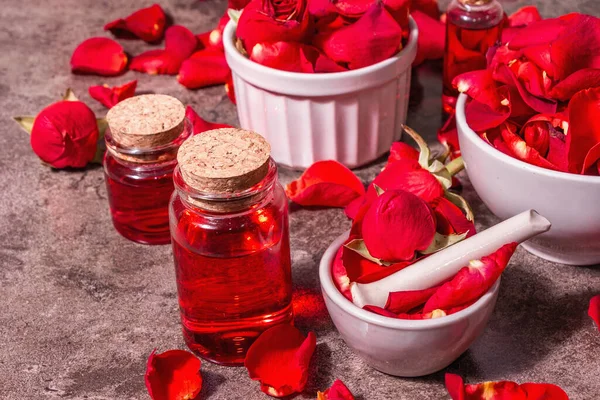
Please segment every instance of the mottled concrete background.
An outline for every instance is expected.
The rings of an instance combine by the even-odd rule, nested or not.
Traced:
[[[108,35],[101,30],[104,23],[147,5],[151,1],[85,0],[3,0],[0,9],[0,111],[1,115],[0,164],[0,399],[66,398],[71,399],[147,399],[143,378],[147,357],[153,349],[185,348],[180,331],[170,246],[147,247],[120,238],[111,225],[101,168],[95,167],[82,171],[52,171],[41,165],[29,148],[28,138],[9,117],[37,112],[70,87],[101,116],[106,111],[86,93],[91,84],[119,84],[136,77],[139,91],[170,94],[191,105],[205,118],[236,125],[236,113],[221,87],[189,92],[169,76],[149,76],[132,72],[116,78],[70,75],[69,58],[76,45],[87,37]],[[573,399],[600,399],[600,334],[586,314],[589,297],[600,292],[600,269],[591,267],[579,268],[548,263],[519,249],[502,281],[498,306],[482,338],[446,370],[464,375],[471,382],[486,380],[546,381],[561,385]],[[328,387],[338,377],[361,399],[448,399],[443,383],[443,372],[419,379],[398,379],[370,369],[346,347],[326,313],[318,290],[317,263],[329,242],[350,226],[340,209],[292,209],[291,222],[295,297],[300,300],[296,321],[301,330],[313,330],[319,339],[307,390],[296,398],[314,399],[316,390]],[[417,69],[413,83],[409,123],[433,142],[439,124],[440,66],[434,63]],[[243,368],[226,368],[204,362],[202,399],[266,399]],[[225,7],[225,2],[186,0],[160,1],[176,22],[198,33],[213,28]],[[572,11],[600,14],[600,3],[596,0],[536,0],[544,16],[553,16]],[[479,229],[497,222],[466,182],[464,194],[474,207]],[[123,41],[126,50],[135,55],[148,48],[142,41]],[[375,165],[358,172],[365,181],[372,178],[381,165]],[[285,183],[298,176],[296,172],[282,171],[281,180]],[[510,12],[526,1],[506,2]]]

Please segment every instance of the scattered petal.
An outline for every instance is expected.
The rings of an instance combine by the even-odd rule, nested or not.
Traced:
[[[518,244],[516,243],[511,243],[505,245],[490,255],[484,257],[480,260],[474,260],[469,263],[469,266],[464,267],[448,282],[439,287],[439,288],[426,303],[423,310],[424,313],[430,312],[436,309],[448,309],[466,304],[479,298],[491,288],[507,265]]]
[[[108,23],[104,26],[104,30],[108,30],[118,37],[128,36],[127,34],[137,37],[147,42],[154,42],[162,39],[164,31],[166,20],[165,14],[162,8],[157,3],[152,6],[138,10],[127,17],[123,19],[118,19]]]
[[[287,185],[285,189],[287,195],[290,200],[303,206],[345,207],[353,200],[365,193],[364,187],[362,183],[348,168],[336,161],[331,160],[327,161],[320,161],[313,164],[296,180]]]
[[[355,400],[354,396],[341,380],[338,379],[333,383],[331,387],[327,389],[323,392],[317,392],[317,400]]]
[[[596,295],[590,299],[588,311],[588,314],[592,319],[595,323],[598,329],[600,330],[600,295]]]
[[[189,89],[194,89],[217,85],[226,83],[231,73],[225,57],[224,53],[210,49],[208,50],[201,50],[192,54],[189,58],[182,63],[177,78],[178,82]]]
[[[112,76],[121,74],[124,71],[127,64],[127,57],[120,44],[111,39],[102,37],[95,37],[86,40],[80,44],[78,46],[73,53],[70,63],[72,72],[76,73],[91,74],[95,74],[105,76]]]
[[[130,69],[141,72],[144,72],[152,75],[157,74],[161,74],[174,75],[178,73],[183,61],[190,57],[196,48],[198,43],[197,38],[187,28],[177,25],[173,25],[167,29],[165,36],[165,50],[151,50],[134,57],[131,62]]]
[[[270,396],[281,397],[300,392],[304,389],[307,380],[310,361],[316,346],[316,336],[311,331],[306,338],[296,327],[282,323],[263,332],[248,350],[245,361],[245,365],[251,378],[260,382],[262,391]]]
[[[89,93],[92,98],[98,101],[106,107],[111,108],[118,103],[123,100],[134,96],[137,84],[137,79],[124,84],[121,86],[109,87],[106,85],[89,86]]]
[[[224,128],[231,128],[231,126],[226,124],[215,123],[206,121],[199,116],[191,106],[186,106],[186,117],[192,125],[192,134],[194,135],[210,130]]]
[[[154,400],[169,400],[192,399],[196,397],[200,391],[202,386],[202,378],[200,373],[201,361],[190,352],[181,350],[172,350],[157,354],[154,350],[149,357],[145,377],[146,387],[150,396]]]

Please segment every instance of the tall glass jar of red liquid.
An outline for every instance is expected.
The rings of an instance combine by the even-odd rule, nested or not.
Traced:
[[[446,17],[446,41],[444,59],[443,84],[443,93],[442,98],[443,110],[446,115],[453,114],[455,109],[456,100],[459,94],[458,90],[452,86],[452,80],[462,73],[486,68],[487,62],[486,57],[487,49],[500,41],[504,15],[503,8],[497,0],[453,0],[448,7]]]
[[[190,349],[205,359],[224,365],[239,365],[243,363],[248,348],[263,331],[277,324],[292,322],[292,294],[287,200],[283,188],[278,182],[276,165],[270,157],[270,146],[263,137],[255,133],[238,129],[216,129],[190,138],[180,147],[174,178],[176,190],[171,200],[170,211],[171,231],[181,319],[185,341]]]
[[[180,146],[191,133],[191,125],[185,118],[185,108],[179,100],[165,95],[143,95],[127,99],[119,103],[108,112],[107,117],[108,126],[105,137],[107,149],[104,161],[105,177],[113,225],[121,235],[135,242],[147,244],[170,244],[170,235],[168,213],[169,201],[174,189],[173,174],[177,161],[177,152]]]

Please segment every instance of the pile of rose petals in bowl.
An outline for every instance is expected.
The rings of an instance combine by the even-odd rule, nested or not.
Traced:
[[[415,64],[442,56],[444,35],[443,26],[439,19],[439,9],[435,0],[410,1],[406,0],[363,1],[343,0],[293,0],[275,1],[252,0],[244,9],[239,19],[237,27],[238,49],[253,61],[269,67],[285,71],[307,73],[329,73],[358,69],[380,62],[397,54],[402,48],[403,42],[409,35],[409,14],[412,8],[420,28],[430,32],[434,40],[419,40],[419,52]]]
[[[470,99],[465,109],[467,123],[484,140],[498,150],[510,156],[539,167],[576,174],[599,175],[600,167],[600,122],[597,117],[600,113],[600,18],[574,13],[543,21],[532,7],[521,11],[522,18],[514,18],[522,25],[509,27],[503,34],[504,44],[489,49],[487,69],[465,73],[456,77],[453,83],[459,91],[468,95]]]
[[[475,234],[472,212],[464,199],[450,190],[454,174],[462,169],[462,159],[458,158],[444,165],[448,152],[438,158],[432,158],[427,144],[411,129],[405,126],[405,131],[418,143],[420,151],[404,143],[398,142],[392,147],[388,163],[383,170],[371,183],[366,191],[356,176],[339,164],[329,161],[315,163],[296,181],[287,186],[286,191],[291,200],[304,205],[345,206],[346,213],[353,221],[349,236],[335,257],[332,268],[333,279],[339,291],[351,301],[350,284],[374,282],[390,275],[432,254]],[[471,305],[490,289],[503,271],[516,248],[517,243],[509,243],[488,256],[472,262],[463,268],[450,280],[438,286],[421,290],[390,293],[385,308],[367,305],[365,309],[388,317],[408,319],[421,319],[436,318],[454,313]]]

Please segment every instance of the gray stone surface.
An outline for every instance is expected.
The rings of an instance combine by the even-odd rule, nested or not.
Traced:
[[[120,238],[111,225],[101,167],[92,167],[82,171],[52,171],[41,165],[30,149],[27,136],[10,119],[11,115],[34,114],[57,98],[69,86],[101,116],[106,111],[88,97],[87,88],[94,83],[118,84],[137,77],[140,91],[170,94],[191,105],[206,119],[237,124],[236,113],[221,87],[189,92],[169,76],[149,76],[132,72],[116,78],[70,75],[69,58],[76,45],[87,37],[107,35],[102,30],[103,23],[147,5],[148,1],[49,0],[45,1],[3,0],[0,9],[0,113],[2,122],[0,140],[3,155],[0,164],[0,399],[147,399],[143,378],[146,360],[152,349],[184,348],[179,325],[174,274],[169,246],[147,247]],[[573,399],[600,399],[600,334],[586,314],[589,298],[600,291],[600,270],[596,267],[577,268],[545,262],[519,249],[503,279],[496,310],[483,336],[463,356],[446,369],[475,382],[486,380],[545,381],[561,385]],[[350,226],[340,209],[305,209],[292,207],[291,222],[295,296],[306,306],[297,308],[296,324],[304,331],[313,330],[319,339],[306,392],[297,398],[314,398],[316,390],[325,388],[339,377],[362,399],[447,399],[442,372],[418,379],[399,379],[372,370],[346,347],[326,313],[319,292],[316,264],[330,241]],[[440,65],[434,62],[416,70],[408,123],[433,142],[440,120]],[[243,368],[229,368],[203,363],[203,399],[266,399]],[[176,22],[199,32],[212,28],[226,5],[221,2],[186,0],[161,1]],[[600,13],[598,0],[536,0],[544,16],[553,16],[572,11]],[[465,179],[464,195],[474,206],[480,230],[496,222]],[[150,46],[138,41],[122,41],[128,53],[137,54]],[[358,171],[362,179],[369,181],[380,167],[381,163]],[[285,183],[296,177],[298,172],[282,171],[281,180]],[[516,0],[506,5],[510,12],[526,2]]]

